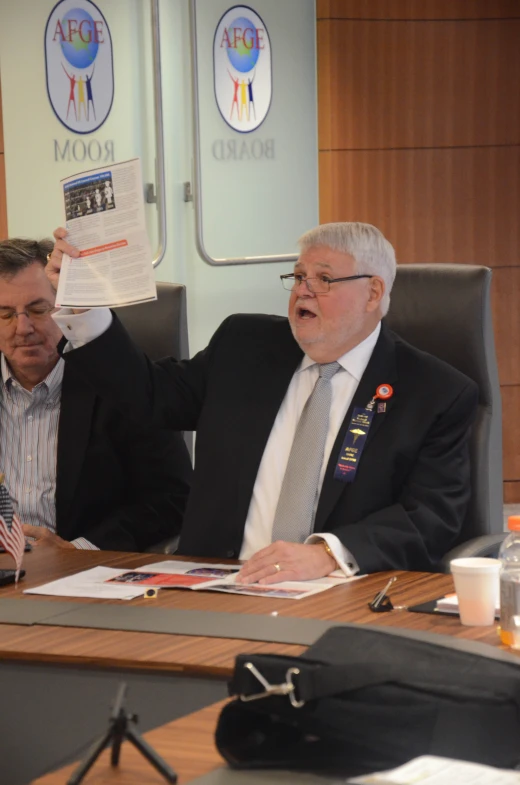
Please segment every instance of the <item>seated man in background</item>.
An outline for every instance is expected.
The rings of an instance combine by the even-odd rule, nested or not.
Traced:
[[[133,344],[117,319],[107,309],[54,316],[69,341],[63,357],[100,394],[134,419],[172,428],[197,431],[195,473],[178,552],[184,554],[245,559],[240,578],[254,582],[315,579],[328,574],[338,566],[347,574],[395,569],[432,570],[455,542],[462,526],[470,491],[468,439],[477,404],[478,390],[472,381],[442,361],[407,344],[380,322],[388,309],[396,267],[394,250],[378,229],[368,224],[342,223],[319,226],[300,239],[301,254],[292,274],[281,276],[284,287],[290,290],[289,319],[262,315],[234,315],[224,321],[206,348],[186,363],[168,359],[152,364]],[[63,251],[78,257],[78,252],[65,241],[66,231],[60,229],[46,271],[56,287]]]
[[[0,242],[0,468],[26,535],[34,539],[34,545],[139,551],[177,533],[181,526],[191,480],[191,464],[184,442],[179,434],[149,428],[129,421],[118,411],[101,399],[59,356],[57,346],[62,336],[51,315],[54,309],[55,294],[45,273],[46,256],[52,248],[52,242],[12,239]]]

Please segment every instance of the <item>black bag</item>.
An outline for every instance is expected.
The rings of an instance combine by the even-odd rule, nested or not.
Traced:
[[[288,768],[353,776],[395,767],[419,755],[432,754],[514,769],[520,762],[520,659],[493,646],[444,636],[396,629],[348,625],[330,629],[299,658],[268,655],[239,655],[229,688],[230,694],[244,696],[224,706],[216,731],[216,744],[223,757],[235,768]]]

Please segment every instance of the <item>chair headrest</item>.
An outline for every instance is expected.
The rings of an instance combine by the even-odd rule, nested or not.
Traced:
[[[390,308],[385,320],[389,327],[414,346],[442,359],[474,380],[478,385],[481,392],[481,402],[491,401],[493,383],[498,385],[498,379],[490,304],[491,269],[482,266],[439,264],[411,264],[398,266],[396,278],[392,292]]]

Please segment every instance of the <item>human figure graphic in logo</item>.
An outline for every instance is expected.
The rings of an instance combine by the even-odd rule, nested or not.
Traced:
[[[89,118],[89,112],[90,104],[92,104],[92,110],[94,115],[94,119],[96,120],[96,116],[93,97],[92,86],[92,79],[94,74],[95,68],[95,62],[91,73],[85,76],[87,95],[87,121]]]
[[[238,98],[238,93],[240,84],[238,78],[235,78],[228,69],[229,76],[233,82],[234,88],[233,98],[231,108],[230,117],[230,121],[233,116],[233,110],[236,104],[237,118],[240,119],[240,114]]]
[[[75,116],[76,120],[78,119],[75,96],[75,90],[76,78],[74,74],[70,75],[62,64],[62,67],[70,82],[70,88],[69,99],[67,109],[67,114],[66,116],[68,120],[71,101],[73,103]]]
[[[77,83],[78,85],[78,119],[81,119],[81,111],[83,108],[83,115],[87,119],[87,115],[85,99],[85,83],[82,76],[80,76]]]
[[[242,79],[240,85],[240,120],[246,115],[249,121],[248,96],[247,86],[245,80],[245,79]]]
[[[255,75],[254,73],[252,78],[248,78],[248,119],[250,119],[250,114],[252,109],[254,116],[256,121],[256,112],[254,104],[253,89],[253,84]]]

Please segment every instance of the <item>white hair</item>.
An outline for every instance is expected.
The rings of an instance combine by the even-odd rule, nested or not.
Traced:
[[[302,235],[298,241],[301,253],[321,245],[332,250],[350,254],[356,260],[356,274],[368,274],[380,276],[385,284],[385,293],[381,302],[381,309],[383,317],[388,312],[390,301],[390,294],[396,274],[396,260],[394,248],[384,236],[381,231],[371,224],[356,222],[339,222],[320,225]]]

